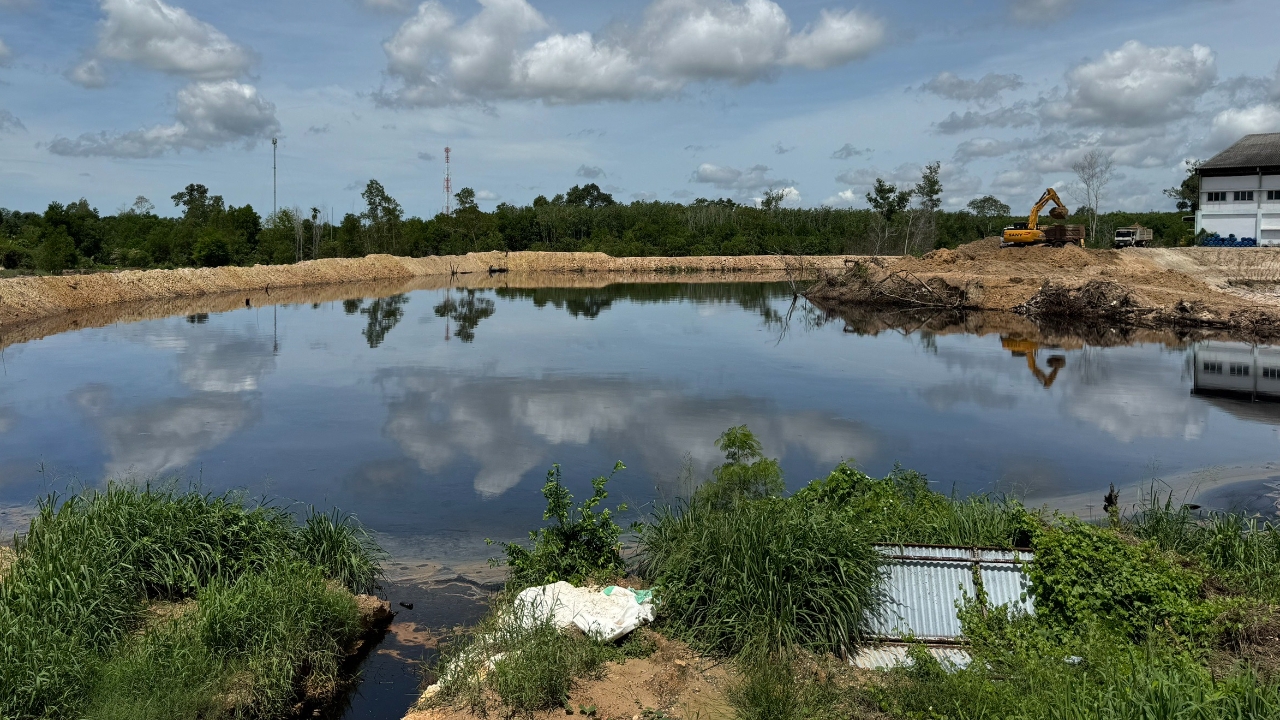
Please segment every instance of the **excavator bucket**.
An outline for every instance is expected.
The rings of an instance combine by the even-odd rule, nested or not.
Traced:
[[[1068,213],[1065,208],[1057,207],[1053,207],[1049,212],[1050,217],[1055,219],[1062,220],[1066,219],[1068,217]]]

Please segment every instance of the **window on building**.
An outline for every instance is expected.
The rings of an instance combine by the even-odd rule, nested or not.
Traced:
[[[1254,191],[1234,191],[1234,201],[1239,202],[1254,201]]]
[[[1214,374],[1222,374],[1223,370],[1223,366],[1221,362],[1211,362],[1207,361],[1203,363],[1203,369],[1205,373]]]
[[[1280,380],[1280,367],[1262,367],[1262,374],[1263,378],[1273,380]]]
[[[1280,190],[1267,190],[1267,200],[1280,200]]]
[[[1207,192],[1207,202],[1226,202],[1226,192]]]
[[[1231,363],[1229,366],[1229,373],[1231,376],[1248,377],[1250,373],[1250,366],[1246,364],[1236,363]]]

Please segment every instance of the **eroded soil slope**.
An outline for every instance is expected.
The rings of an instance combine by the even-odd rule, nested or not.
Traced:
[[[936,250],[922,257],[866,258],[850,261],[844,270],[825,273],[808,294],[809,298],[834,308],[860,306],[956,310],[989,310],[1014,312],[1041,322],[1074,321],[1100,321],[1114,325],[1155,328],[1188,327],[1221,329],[1259,337],[1280,337],[1280,249],[1209,249],[1205,248],[1098,250],[1040,247],[1000,249],[998,238],[989,238],[950,250]]]

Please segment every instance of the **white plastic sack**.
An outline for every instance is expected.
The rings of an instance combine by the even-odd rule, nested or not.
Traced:
[[[584,633],[605,641],[612,641],[624,636],[654,619],[652,597],[647,591],[635,592],[627,588],[612,586],[604,589],[578,588],[562,581],[553,584],[528,588],[519,593],[515,601],[515,609],[527,627],[550,618],[560,630],[575,625]]]

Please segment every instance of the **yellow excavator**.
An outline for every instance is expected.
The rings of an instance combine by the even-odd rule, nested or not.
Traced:
[[[1080,225],[1047,225],[1045,231],[1039,228],[1039,214],[1051,202],[1056,205],[1048,212],[1052,219],[1065,220],[1069,214],[1067,207],[1053,188],[1048,188],[1037,202],[1032,206],[1027,223],[1017,223],[1004,229],[1001,247],[1021,247],[1044,244],[1060,247],[1069,243],[1080,245],[1083,239],[1084,227]]]
[[[1066,359],[1064,355],[1054,355],[1049,357],[1047,363],[1052,370],[1047,374],[1039,368],[1036,358],[1036,353],[1040,348],[1040,344],[1034,341],[1005,337],[1001,337],[1001,343],[1003,348],[1010,351],[1014,357],[1025,357],[1029,369],[1046,390],[1052,386],[1060,370],[1065,367]]]

